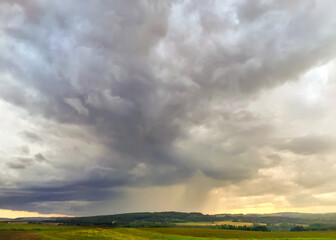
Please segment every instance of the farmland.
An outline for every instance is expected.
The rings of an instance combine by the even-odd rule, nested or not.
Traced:
[[[125,239],[142,240],[150,239],[173,240],[198,240],[221,239],[305,239],[336,239],[336,231],[314,232],[263,232],[247,231],[229,230],[215,229],[193,228],[109,228],[87,227],[63,226],[55,226],[22,224],[12,224],[2,223],[0,226],[0,239],[9,240],[13,239],[34,240],[61,240],[98,239],[102,240],[106,239],[127,240]]]
[[[255,223],[247,222],[241,222],[223,221],[217,221],[213,222],[188,222],[178,223],[175,225],[182,226],[209,226],[224,225],[241,226],[253,226],[254,224]],[[258,223],[258,225],[267,225],[264,223]]]

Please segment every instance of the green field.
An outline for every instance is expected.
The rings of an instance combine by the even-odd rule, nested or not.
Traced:
[[[128,239],[133,240],[144,240],[148,239],[169,240],[198,240],[221,239],[305,239],[336,239],[336,231],[316,232],[262,232],[246,231],[230,230],[212,229],[190,228],[148,228],[144,229],[126,228],[108,228],[86,227],[57,226],[18,224],[8,224],[2,223],[0,226],[0,239],[7,240],[15,239],[30,240],[42,240],[46,239],[53,240],[82,240],[90,239],[103,240],[107,239],[124,240]]]

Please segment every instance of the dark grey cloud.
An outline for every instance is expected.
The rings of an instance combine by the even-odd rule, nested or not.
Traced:
[[[33,160],[34,159],[28,158],[17,158],[15,159],[14,159],[10,162],[7,164],[9,168],[18,169],[24,169],[32,164]]]
[[[24,110],[33,125],[21,130],[19,134],[30,147],[27,159],[9,156],[6,162],[7,167],[30,177],[25,183],[19,178],[10,179],[10,190],[0,197],[0,208],[18,208],[26,210],[37,210],[32,207],[55,202],[81,201],[92,202],[111,199],[132,187],[168,186],[182,183],[199,173],[215,181],[221,181],[222,185],[238,184],[258,177],[260,169],[271,168],[281,164],[283,157],[273,152],[287,150],[299,155],[309,155],[332,151],[330,140],[313,137],[301,138],[294,136],[287,142],[275,141],[278,130],[277,122],[248,107],[264,92],[293,81],[312,68],[326,63],[335,57],[336,40],[335,21],[331,10],[326,14],[325,6],[329,1],[251,1],[245,2],[163,1],[76,1],[16,1],[1,1],[0,45],[2,53],[0,57],[0,96],[2,100]],[[71,209],[77,209],[75,203]]]
[[[34,159],[37,161],[42,162],[48,160],[40,153],[38,153],[34,155]]]

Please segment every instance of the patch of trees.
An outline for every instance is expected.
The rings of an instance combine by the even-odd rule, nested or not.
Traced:
[[[292,228],[291,227],[291,231],[324,231],[335,231],[336,229],[336,225],[332,224],[328,224],[316,223],[315,224],[311,224],[307,227],[301,226],[296,226]]]
[[[223,229],[236,230],[253,231],[271,231],[264,225],[260,225],[246,226],[242,226],[226,225],[221,225],[222,230]]]

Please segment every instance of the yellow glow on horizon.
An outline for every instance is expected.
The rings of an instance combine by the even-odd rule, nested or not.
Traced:
[[[0,209],[0,218],[12,218],[29,217],[71,217],[73,216],[58,214],[41,214],[37,212],[20,211],[8,210],[4,209]]]

